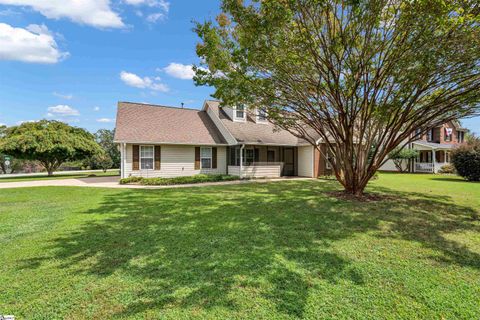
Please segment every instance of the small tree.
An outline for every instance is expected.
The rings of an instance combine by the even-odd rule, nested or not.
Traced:
[[[102,152],[102,153],[94,155],[92,158],[91,162],[91,166],[95,168],[99,168],[103,170],[105,173],[108,169],[112,168],[113,162],[108,153]]]
[[[392,152],[389,153],[388,158],[393,161],[394,164],[397,169],[401,172],[405,172],[409,170],[409,160],[412,160],[418,157],[418,151],[414,149],[399,148],[395,148]]]
[[[458,174],[463,177],[467,180],[472,181],[480,181],[480,138],[471,135],[467,141],[467,143],[456,148],[452,152],[452,162]]]
[[[58,121],[40,120],[42,121],[25,123],[18,126],[7,128],[4,136],[0,141],[0,151],[5,154],[10,155],[18,159],[33,160],[38,160],[45,168],[50,176],[64,161],[71,161],[80,160],[98,153],[102,150],[94,140],[94,136],[83,129],[74,127]]]
[[[116,143],[114,143],[114,138],[115,130],[101,129],[95,133],[95,138],[97,142],[102,148],[109,156],[112,162],[111,167],[118,168],[120,167],[120,152]]]

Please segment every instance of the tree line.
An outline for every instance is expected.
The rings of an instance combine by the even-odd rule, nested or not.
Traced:
[[[63,122],[52,120],[39,120],[41,121],[23,123],[13,127],[0,126],[0,169],[4,174],[17,172],[23,169],[25,165],[38,163],[51,175],[64,163],[73,162],[82,167],[87,167],[91,169],[101,169],[120,168],[120,153],[114,141],[114,130],[101,129],[93,134],[81,128],[71,126]]]

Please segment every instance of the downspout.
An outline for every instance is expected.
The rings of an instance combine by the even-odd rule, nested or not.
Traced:
[[[242,144],[240,150],[240,173],[239,171],[240,179],[244,178],[243,177],[243,151],[245,146],[246,145]]]
[[[126,150],[126,143],[122,143],[122,152],[123,156],[122,161],[122,175],[121,173],[122,178],[127,178],[125,177],[126,163],[126,157],[127,159]]]

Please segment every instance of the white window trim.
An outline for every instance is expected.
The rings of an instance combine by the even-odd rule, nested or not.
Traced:
[[[200,167],[201,169],[212,169],[213,167],[213,148],[211,147],[200,147]],[[210,149],[210,157],[203,157],[202,154],[202,149]],[[203,165],[202,159],[210,159],[210,167],[206,167],[204,168]]]
[[[247,109],[246,106],[243,106],[244,109],[243,110],[244,117],[237,117],[237,107],[236,105],[233,109],[233,120],[237,122],[246,122],[247,113]]]
[[[140,145],[139,148],[139,154],[140,170],[154,170],[155,168],[155,146],[153,145]],[[143,168],[142,165],[142,158],[145,159],[151,159],[148,157],[142,157],[142,154],[141,149],[145,147],[151,147],[153,148],[152,157],[152,169]]]
[[[256,122],[262,124],[264,124],[268,123],[267,113],[265,111],[265,119],[260,119],[259,115],[260,113],[260,109],[256,108]]]
[[[427,133],[427,140],[428,142],[432,142],[433,140],[434,132],[433,134],[433,129],[429,129],[429,131]]]

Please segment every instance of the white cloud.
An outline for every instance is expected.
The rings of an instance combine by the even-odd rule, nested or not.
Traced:
[[[109,118],[100,118],[96,120],[97,122],[104,123],[111,123],[115,121],[115,119]]]
[[[157,7],[162,9],[163,11],[168,12],[169,10],[170,4],[168,1],[162,0],[125,0],[124,2],[131,5],[138,6],[142,5],[152,7]]]
[[[70,100],[74,97],[73,96],[72,94],[65,94],[54,92],[53,91],[53,95],[60,98]]]
[[[23,121],[18,121],[17,120],[16,125],[20,125],[24,123],[38,122],[40,120],[21,120]]]
[[[100,111],[100,107],[96,106],[92,109],[97,112]]]
[[[165,19],[166,15],[163,13],[160,12],[158,13],[149,14],[146,18],[146,21],[150,23],[155,23],[160,20],[160,21],[164,19]]]
[[[177,78],[187,80],[192,79],[195,74],[192,68],[192,65],[186,65],[179,63],[170,63],[167,67],[163,68],[163,72],[164,71],[171,76]]]
[[[136,15],[140,17],[145,17],[146,21],[150,23],[155,23],[164,20],[167,16],[169,11],[170,3],[165,0],[124,0],[125,3],[131,5],[139,7],[142,6],[146,6],[152,8],[158,8],[159,11],[155,12],[148,13],[144,13],[140,10],[136,10]]]
[[[58,106],[53,106],[48,108],[47,110],[48,112],[47,116],[51,117],[56,116],[76,116],[80,115],[79,111],[67,105],[56,105]]]
[[[111,9],[110,4],[110,0],[0,0],[0,4],[19,6],[27,6],[40,13],[48,18],[53,19],[67,18],[75,22],[101,28],[120,28],[125,26],[118,14]]]
[[[157,78],[143,77],[143,78],[133,73],[123,71],[120,73],[120,77],[123,82],[129,86],[144,89],[148,89],[156,91],[164,92],[168,92],[170,88],[164,84],[159,82],[160,78],[156,77]]]
[[[30,25],[25,28],[16,28],[4,23],[0,23],[0,60],[13,60],[34,63],[56,63],[70,55],[66,52],[61,52],[58,48],[57,44],[53,36],[46,26],[42,25]]]

